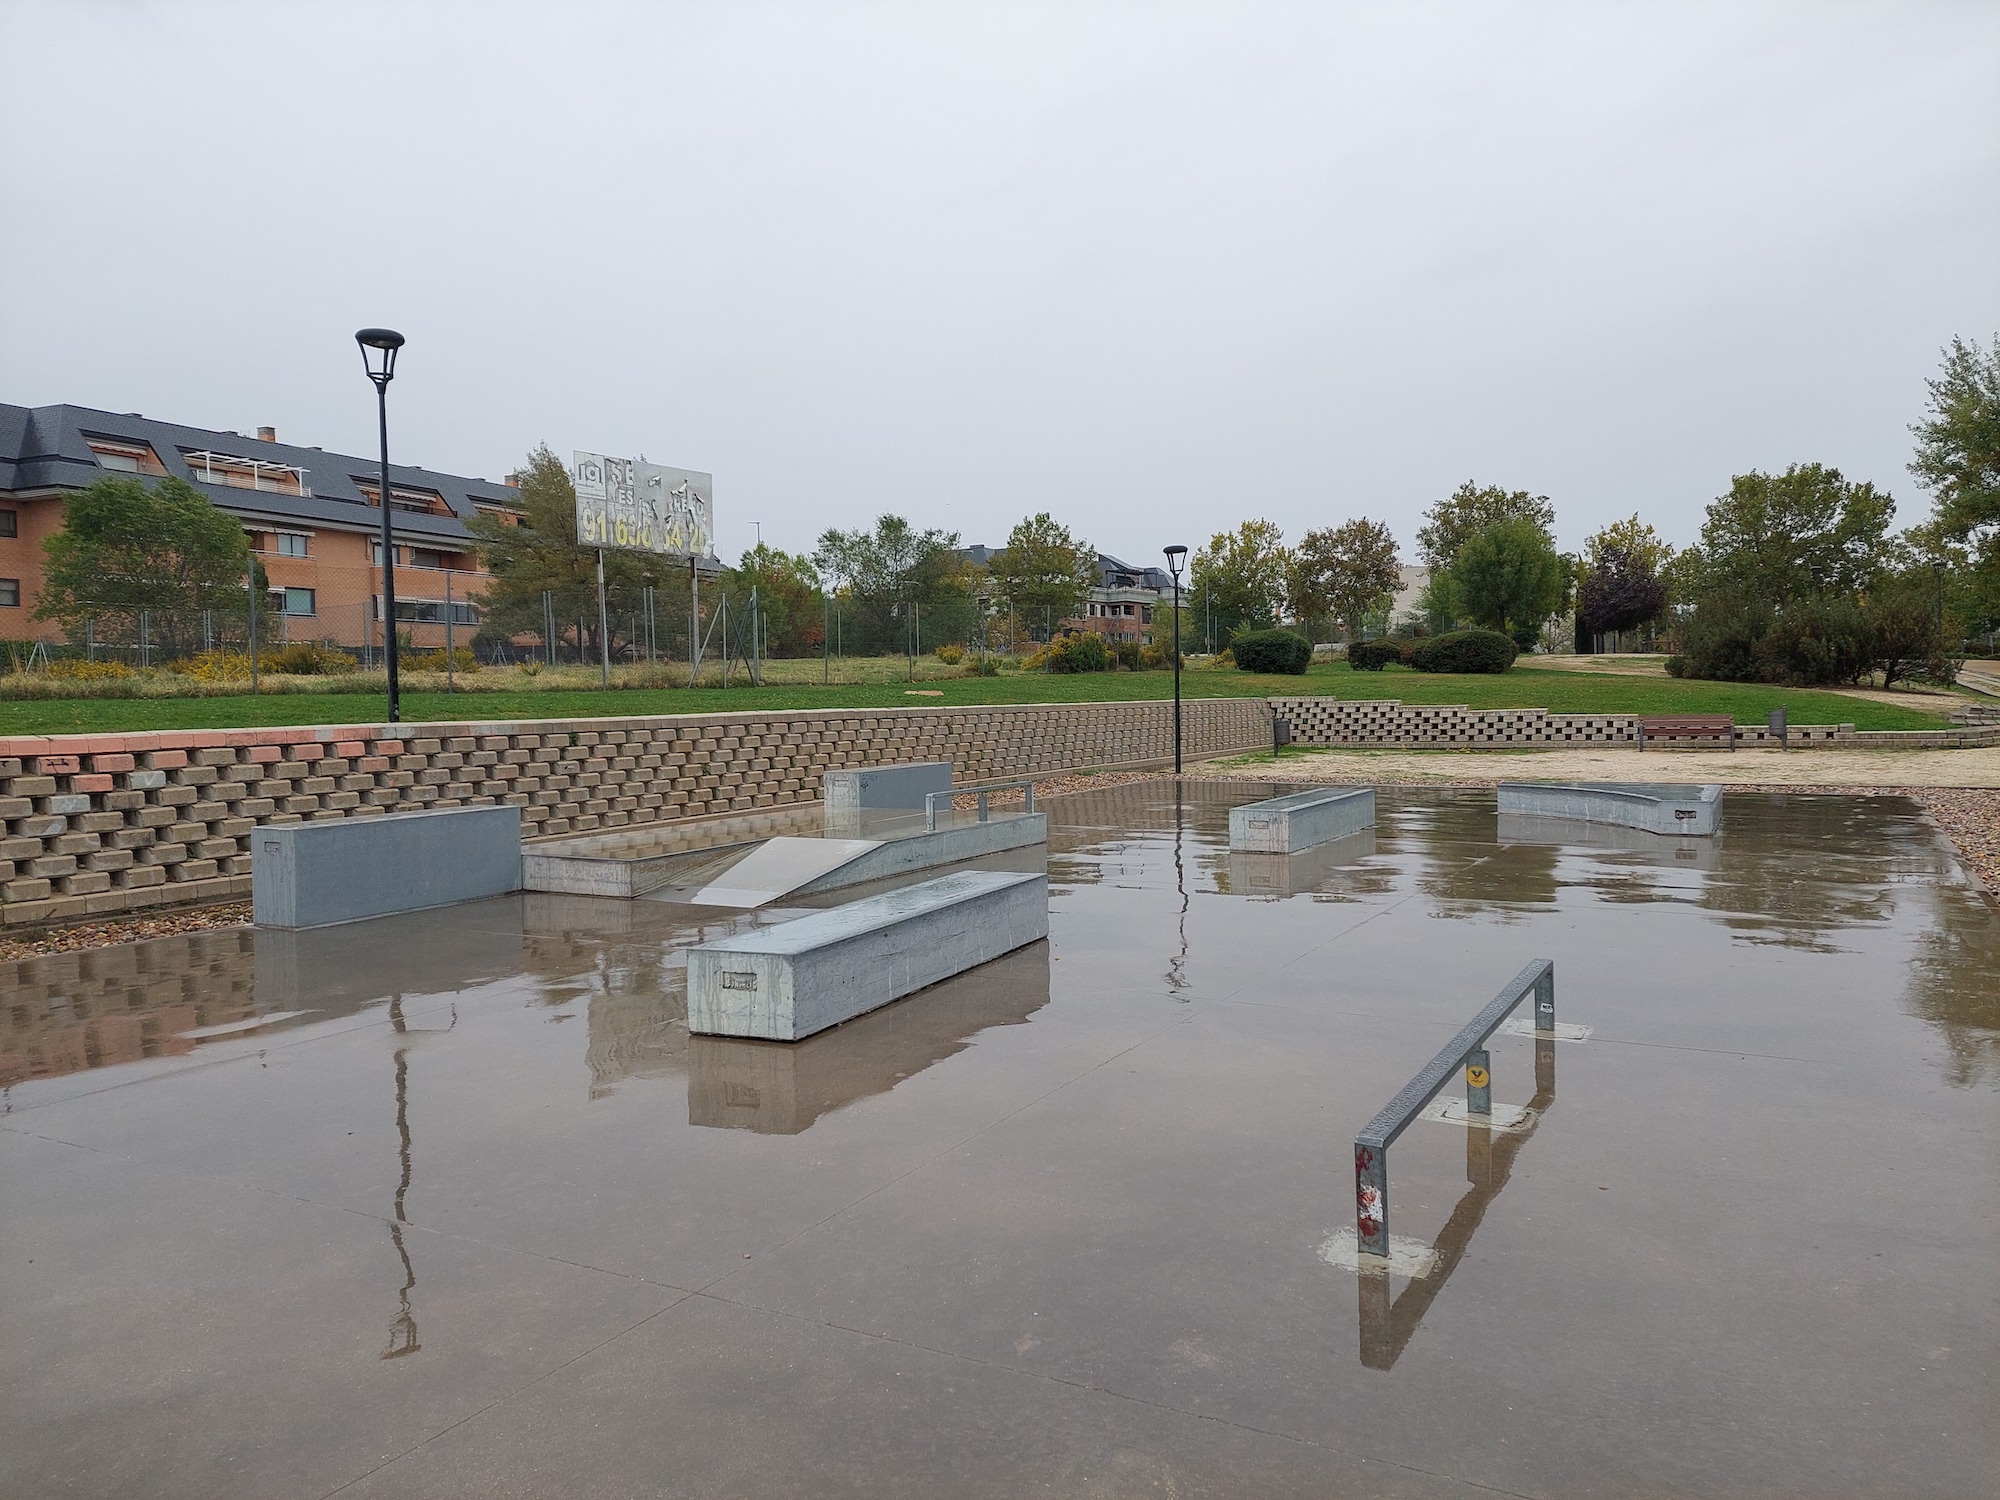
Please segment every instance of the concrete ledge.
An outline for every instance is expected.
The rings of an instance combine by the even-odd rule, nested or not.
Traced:
[[[1048,890],[1046,876],[966,870],[757,931],[694,947],[688,954],[688,1025],[691,1033],[795,1042],[1048,936]]]
[[[1671,837],[1712,836],[1717,830],[1722,793],[1720,784],[1588,783],[1503,783],[1498,787],[1499,809],[1503,815],[1569,819],[1620,826]]]
[[[827,770],[822,779],[822,794],[829,823],[864,809],[924,809],[928,795],[949,790],[952,783],[952,764],[944,760],[859,768]]]
[[[1290,854],[1375,826],[1375,798],[1371,788],[1319,788],[1230,809],[1230,848],[1237,851]]]
[[[496,896],[521,889],[520,810],[499,806],[392,815],[370,819],[264,826],[254,832],[252,862],[252,912],[257,925],[287,929],[310,928]]]

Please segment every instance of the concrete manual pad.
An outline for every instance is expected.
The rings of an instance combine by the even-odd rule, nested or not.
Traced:
[[[1711,837],[1717,830],[1722,794],[1721,784],[1503,782],[1497,789],[1500,814],[1564,819],[1641,829],[1654,834],[1673,837]]]
[[[533,893],[308,932],[232,928],[0,963],[0,1494],[206,1500],[701,1496],[906,1500],[1058,1497],[1959,1497],[1989,1492],[1999,1467],[2000,1309],[1993,1296],[1993,1225],[2000,1220],[2000,916],[1965,880],[1921,809],[1901,797],[1732,794],[1711,863],[1642,857],[1591,838],[1509,845],[1490,789],[1379,788],[1372,853],[1350,864],[1294,856],[1288,886],[1245,897],[1228,850],[1227,812],[1263,787],[1157,778],[1050,801],[1049,938],[798,1045],[689,1037],[686,955],[701,944],[803,920],[829,897],[748,910]],[[1558,1013],[1596,1028],[1587,1046],[1497,1032],[1489,1043],[1495,1104],[1552,1099],[1529,1133],[1413,1127],[1393,1146],[1391,1232],[1431,1265],[1424,1277],[1340,1262],[1353,1216],[1352,1135],[1523,963],[1556,959]]]
[[[797,1041],[1047,936],[1047,880],[1044,876],[974,870],[898,889],[762,930],[701,945],[688,953],[688,1026],[691,1033]]]

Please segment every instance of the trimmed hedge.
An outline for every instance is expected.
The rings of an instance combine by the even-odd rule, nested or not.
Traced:
[[[1304,675],[1312,658],[1312,644],[1304,637],[1289,631],[1275,629],[1240,633],[1232,638],[1230,649],[1237,667],[1244,672]]]
[[[1518,656],[1519,650],[1514,640],[1502,632],[1469,628],[1419,640],[1409,655],[1409,663],[1417,670],[1432,673],[1493,674],[1506,672]]]
[[[1348,647],[1347,658],[1352,669],[1358,671],[1382,671],[1388,664],[1403,660],[1403,643],[1387,640],[1354,642]]]

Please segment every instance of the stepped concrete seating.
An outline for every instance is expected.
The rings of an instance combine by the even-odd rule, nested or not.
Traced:
[[[796,1042],[1048,936],[1048,884],[1044,875],[965,870],[772,926],[698,946],[688,951],[688,1026],[691,1033]]]
[[[1635,783],[1502,783],[1498,789],[1500,813],[1576,820],[1629,827],[1668,837],[1711,836],[1718,830],[1722,785]]]
[[[520,890],[522,883],[521,817],[517,806],[492,806],[259,827],[252,840],[253,921],[264,928],[303,929],[459,903]]]
[[[1372,788],[1324,787],[1233,808],[1230,812],[1230,848],[1237,851],[1290,854],[1375,826],[1375,802]]]

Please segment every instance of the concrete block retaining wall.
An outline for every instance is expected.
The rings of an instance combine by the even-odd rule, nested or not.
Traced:
[[[10,927],[249,894],[252,830],[261,825],[501,803],[520,806],[528,836],[554,835],[813,801],[827,769],[894,762],[950,760],[959,780],[988,780],[1163,761],[1172,754],[1172,704],[1132,703],[826,710],[531,722],[337,726],[0,739],[0,915]],[[1268,746],[1270,710],[1261,699],[1205,699],[1184,704],[1186,753],[1198,757]]]

